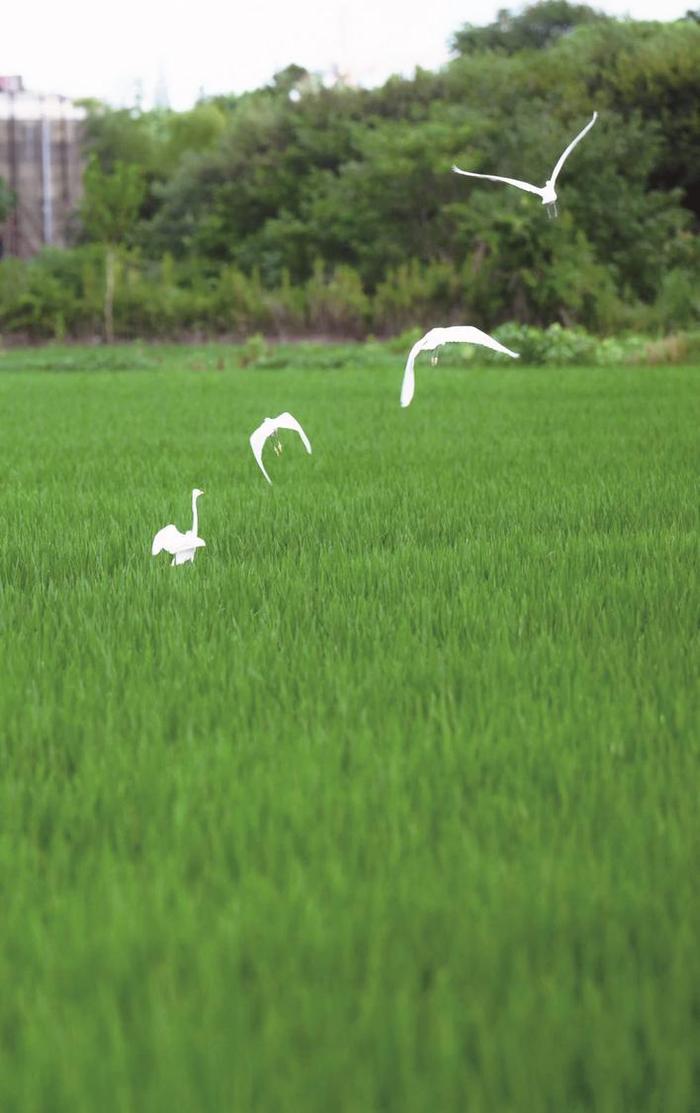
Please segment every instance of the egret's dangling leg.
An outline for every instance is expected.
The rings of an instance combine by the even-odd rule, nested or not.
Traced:
[[[556,201],[547,204],[547,212],[550,219],[558,217],[558,207]]]

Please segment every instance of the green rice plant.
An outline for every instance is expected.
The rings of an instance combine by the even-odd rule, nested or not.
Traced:
[[[240,368],[228,346],[7,350],[0,355],[0,508],[0,1110],[63,1113],[258,1110],[520,1113],[689,1113],[698,1103],[698,772],[700,740],[697,448],[700,402],[697,368],[531,368],[422,363],[413,405],[398,406],[403,357],[375,346],[347,348],[345,365],[309,364],[314,346],[284,349],[287,366]],[[187,527],[192,487],[201,486],[200,531],[208,546],[182,569],[150,556],[151,537],[166,521]],[[266,460],[274,485],[265,484],[249,451],[248,435],[264,416],[290,408],[312,438],[312,457],[291,434]]]

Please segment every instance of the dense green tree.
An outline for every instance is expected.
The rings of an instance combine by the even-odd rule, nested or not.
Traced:
[[[453,50],[460,54],[470,54],[483,51],[499,51],[509,55],[525,50],[541,50],[551,46],[558,40],[583,24],[607,21],[610,17],[583,4],[572,4],[565,0],[544,0],[516,14],[507,9],[499,10],[496,21],[483,27],[467,24],[455,34],[452,40]]]
[[[272,89],[286,97],[295,92],[301,95],[301,89],[308,87],[313,77],[306,68],[295,64],[290,64],[273,75]]]
[[[89,162],[84,175],[84,194],[81,206],[81,220],[86,231],[92,240],[105,246],[104,322],[106,339],[111,342],[114,338],[113,307],[118,258],[121,249],[128,245],[130,237],[134,231],[144,189],[141,173],[137,165],[116,161],[111,171],[105,171],[101,166],[97,157],[93,155]]]
[[[466,182],[450,175],[451,163],[542,181],[566,142],[596,106],[602,115],[596,130],[577,151],[562,180],[571,227],[566,255],[582,252],[581,274],[602,267],[618,297],[654,298],[667,267],[687,264],[689,212],[697,211],[699,120],[700,29],[694,24],[647,24],[619,21],[567,0],[546,0],[515,16],[504,10],[489,28],[464,28],[454,39],[460,55],[439,75],[418,70],[413,79],[392,78],[377,90],[324,89],[303,67],[292,65],[276,74],[268,87],[223,104],[206,103],[184,114],[120,114],[100,124],[101,140],[135,157],[146,173],[158,173],[139,235],[146,253],[199,261],[213,276],[221,263],[230,263],[275,285],[286,272],[296,284],[306,280],[319,257],[328,266],[356,266],[369,292],[409,260],[425,265],[444,260],[473,278],[473,257],[503,292],[484,301],[484,312],[531,317],[564,316],[572,287],[564,282],[555,229],[549,227],[535,201],[499,187]],[[560,297],[543,295],[557,277],[563,284]]]
[[[169,305],[187,288],[191,308],[198,297],[215,299],[215,320],[241,328],[256,315],[256,322],[302,322],[301,290],[308,321],[349,321],[356,332],[371,314],[362,298],[370,296],[377,328],[405,327],[414,318],[471,318],[487,327],[506,319],[542,324],[579,322],[604,330],[644,312],[652,323],[692,321],[700,275],[700,25],[693,16],[670,23],[622,21],[568,0],[545,0],[516,14],[504,9],[488,28],[463,27],[454,37],[456,57],[439,72],[392,78],[376,89],[326,88],[319,77],[292,63],[253,93],[204,99],[188,112],[115,110],[90,102],[88,130],[93,156],[86,178],[85,230],[89,240],[116,245],[126,238],[146,267],[168,272]],[[452,174],[451,165],[543,182],[567,142],[598,109],[599,123],[572,155],[560,179],[561,217],[550,222],[536,198],[493,183],[470,181]],[[95,199],[109,195],[110,183],[131,205],[126,229],[108,239],[96,215]],[[227,307],[226,298],[238,299],[245,311]],[[349,267],[362,283],[361,297]]]

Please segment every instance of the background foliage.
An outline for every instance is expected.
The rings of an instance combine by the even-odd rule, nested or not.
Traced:
[[[199,102],[190,112],[115,110],[90,103],[89,140],[92,157],[77,245],[72,252],[48,252],[28,266],[9,259],[0,266],[0,330],[39,336],[85,335],[99,329],[106,249],[118,227],[120,251],[114,301],[116,335],[164,336],[193,331],[209,333],[391,333],[414,324],[467,320],[487,328],[508,320],[530,325],[577,324],[600,333],[624,330],[662,332],[687,327],[699,317],[700,115],[700,28],[694,16],[668,24],[617,20],[564,0],[548,0],[516,16],[505,10],[488,28],[464,27],[453,36],[454,59],[438,73],[417,70],[412,79],[392,78],[378,89],[326,88],[318,78],[293,64],[255,92]],[[549,222],[535,198],[501,186],[468,182],[450,173],[451,164],[542,181],[568,140],[585,123],[594,107],[601,115],[595,129],[576,151],[561,177],[561,217]],[[123,205],[115,220],[104,212],[105,200],[123,198],[125,180],[139,203]]]

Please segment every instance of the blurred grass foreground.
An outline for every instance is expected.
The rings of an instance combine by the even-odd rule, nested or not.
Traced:
[[[65,1113],[182,1110],[335,1110],[691,1113],[699,1099],[698,721],[697,436],[700,414],[697,367],[464,365],[457,351],[418,365],[416,399],[407,411],[397,405],[404,354],[380,347],[267,349],[250,361],[226,346],[7,350],[0,357],[0,425],[3,540],[0,546],[0,1109]],[[150,558],[150,538],[166,521],[187,527],[192,486],[201,486],[200,531],[208,545],[183,569]],[[314,444],[311,457],[291,435],[280,458],[270,454],[271,489],[257,470],[246,438],[259,421],[289,407]]]

